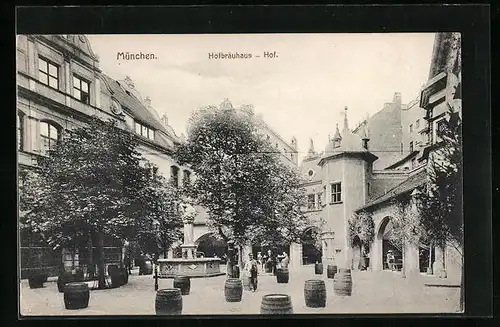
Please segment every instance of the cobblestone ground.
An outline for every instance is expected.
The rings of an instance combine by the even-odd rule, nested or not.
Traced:
[[[313,265],[290,270],[290,280],[288,284],[277,284],[275,275],[259,274],[257,292],[244,291],[241,303],[225,303],[224,290],[225,276],[191,279],[191,290],[189,295],[183,296],[183,314],[205,315],[218,314],[259,314],[262,296],[271,293],[284,293],[291,296],[294,313],[298,314],[309,313],[326,314],[377,313],[458,313],[459,287],[433,287],[425,286],[426,283],[457,284],[433,277],[419,275],[403,278],[392,272],[352,271],[353,285],[352,296],[346,297],[336,296],[333,291],[333,279],[326,279],[326,270],[324,275],[314,275]],[[27,282],[23,280],[20,286],[20,311],[22,315],[155,315],[154,306],[155,300],[154,281],[151,275],[147,276],[130,275],[128,284],[116,289],[91,291],[89,307],[79,310],[68,310],[64,309],[63,294],[58,292],[56,282],[47,282],[42,289],[30,289]],[[327,303],[325,308],[309,308],[305,306],[304,293],[304,282],[308,279],[324,279],[327,290]],[[173,279],[159,279],[159,288],[172,288]]]

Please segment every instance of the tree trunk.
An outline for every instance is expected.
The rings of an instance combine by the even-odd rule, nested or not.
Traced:
[[[106,285],[105,271],[104,244],[104,238],[102,232],[97,232],[96,235],[96,248],[98,259],[97,263],[98,273],[98,288],[100,289],[104,289]]]
[[[91,279],[94,279],[95,271],[95,267],[93,255],[93,248],[92,237],[92,233],[89,233],[88,238],[88,262],[87,271]]]
[[[243,247],[240,244],[238,247],[238,266],[240,267],[240,271],[243,267],[243,263],[242,252]]]

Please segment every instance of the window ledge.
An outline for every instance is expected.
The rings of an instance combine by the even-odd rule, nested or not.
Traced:
[[[305,211],[309,213],[310,212],[318,212],[322,210],[323,209],[308,209]]]
[[[340,201],[338,202],[331,202],[328,204],[332,205],[341,204],[344,202],[342,201]]]

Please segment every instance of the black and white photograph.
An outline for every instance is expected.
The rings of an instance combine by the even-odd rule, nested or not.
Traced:
[[[17,121],[19,312],[20,316],[248,315],[461,313],[465,312],[462,123],[462,34],[458,32],[411,32],[397,33],[137,34],[17,34]]]

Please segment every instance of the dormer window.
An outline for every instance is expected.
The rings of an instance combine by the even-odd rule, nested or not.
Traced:
[[[89,87],[89,82],[86,81],[79,77],[75,75],[73,77],[73,96],[79,100],[84,103],[89,104],[90,100]]]
[[[151,140],[154,140],[155,138],[155,131],[152,129],[136,121],[135,124],[135,132],[140,135]]]

